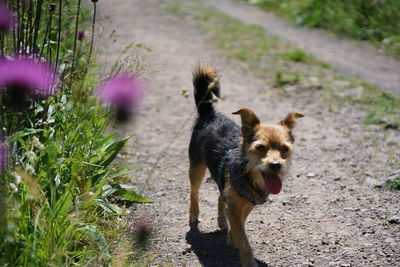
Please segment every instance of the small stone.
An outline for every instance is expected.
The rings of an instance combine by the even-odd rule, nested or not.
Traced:
[[[316,177],[316,174],[312,172],[311,172],[306,175],[309,179],[310,178]]]
[[[325,240],[322,240],[321,243],[323,245],[329,245],[329,242]]]
[[[309,77],[310,84],[311,83],[319,83],[319,79],[316,77]]]
[[[312,262],[308,261],[309,262],[305,262],[301,265],[305,266],[312,267],[314,266]]]
[[[388,222],[392,224],[400,224],[400,217],[398,216],[391,216],[388,218]]]
[[[376,179],[368,177],[364,180],[363,185],[366,186],[377,188],[382,188],[383,186],[386,182],[386,181]]]
[[[371,243],[364,243],[364,246],[369,247],[373,246],[373,244]]]
[[[159,192],[158,192],[154,195],[157,196],[164,196],[167,194],[165,192],[161,191]]]
[[[339,266],[344,267],[349,267],[352,265],[345,263],[343,263]]]
[[[394,129],[394,130],[399,128],[399,124],[398,126],[395,122],[389,122],[385,124],[385,128],[386,130],[390,129]]]
[[[182,250],[182,255],[184,255],[188,253],[191,253],[192,252],[192,248],[190,247],[186,248],[183,252]]]
[[[333,86],[345,88],[345,87],[349,87],[350,86],[350,82],[348,81],[338,80],[333,82]]]
[[[390,243],[395,242],[395,239],[390,237],[387,238],[383,241],[386,243]]]

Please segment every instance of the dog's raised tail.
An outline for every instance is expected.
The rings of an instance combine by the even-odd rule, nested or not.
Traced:
[[[194,93],[195,101],[199,115],[199,116],[206,115],[214,113],[213,102],[213,93],[216,97],[220,97],[219,75],[216,70],[215,66],[209,64],[203,63],[198,63],[193,70],[193,77]]]

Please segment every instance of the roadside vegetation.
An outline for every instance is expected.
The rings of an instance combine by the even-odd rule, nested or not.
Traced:
[[[131,136],[118,140],[108,129],[111,123],[122,123],[134,115],[132,111],[143,96],[143,82],[134,74],[120,66],[114,69],[104,81],[99,80],[99,67],[94,63],[96,53],[94,38],[96,23],[96,0],[92,0],[90,9],[83,9],[80,0],[75,1],[61,0],[56,2],[48,0],[14,1],[0,1],[0,243],[0,266],[35,266],[108,265],[112,260],[110,243],[121,226],[117,219],[124,214],[124,203],[150,201],[136,192],[133,187],[121,182],[129,180],[130,169],[113,162]],[[85,27],[89,22],[90,28]]]
[[[368,40],[374,43],[387,53],[400,57],[400,30],[397,23],[400,19],[400,2],[396,0],[384,0],[380,1],[370,0],[344,1],[346,0],[334,1],[304,0],[289,0],[285,1],[275,0],[248,0],[246,1],[276,13],[286,18],[293,23],[299,26],[327,29],[341,36],[362,40]]]

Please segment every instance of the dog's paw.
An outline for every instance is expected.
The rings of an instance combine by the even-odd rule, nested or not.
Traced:
[[[226,231],[228,229],[228,225],[225,217],[218,217],[218,226],[221,230],[222,231]]]
[[[233,248],[237,248],[237,247],[234,243],[233,239],[231,235],[231,233],[232,232],[228,231],[227,238],[227,245],[233,247]]]
[[[258,265],[256,261],[255,261],[253,257],[251,257],[251,259],[246,260],[242,262],[241,263],[242,267],[257,267]]]
[[[189,225],[196,225],[200,223],[200,221],[197,216],[190,216],[189,221]]]

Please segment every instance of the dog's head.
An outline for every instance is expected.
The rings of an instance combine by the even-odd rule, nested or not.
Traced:
[[[232,113],[241,116],[242,125],[241,128],[243,140],[243,149],[249,162],[247,167],[250,174],[250,178],[255,186],[272,194],[277,194],[281,191],[282,185],[282,177],[287,167],[289,158],[293,150],[294,137],[292,133],[297,118],[305,117],[302,113],[293,112],[287,115],[286,118],[276,124],[262,124],[252,110],[244,108]]]

